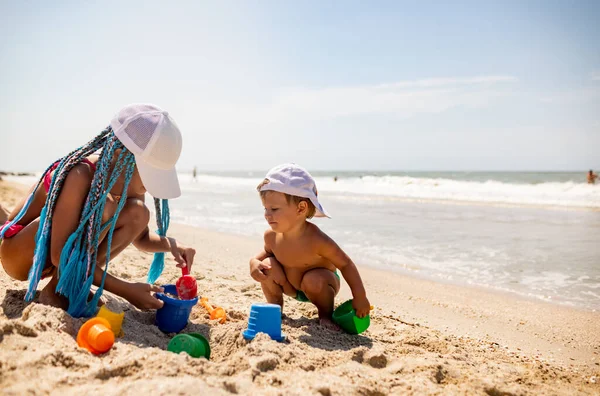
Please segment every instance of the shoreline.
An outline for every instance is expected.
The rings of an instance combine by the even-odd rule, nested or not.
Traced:
[[[571,211],[594,212],[600,212],[600,203],[596,206],[574,205],[568,205],[528,202],[510,202],[494,200],[460,199],[425,197],[416,197],[378,194],[365,194],[353,192],[349,192],[342,194],[337,191],[328,191],[330,197],[336,197],[336,199],[345,199],[347,200],[360,199],[399,202],[404,203],[429,204],[451,205],[462,206],[479,206],[497,208],[530,209],[536,209],[552,211]],[[19,178],[39,178],[42,172],[38,172],[34,174],[22,174],[24,175],[9,174],[4,177],[3,181],[21,185]],[[208,176],[212,177],[215,175],[209,174],[199,174],[199,176]],[[585,183],[580,183],[586,185]]]
[[[600,313],[577,307],[565,306],[557,303],[519,295],[508,291],[497,290],[476,285],[458,285],[366,266],[358,267],[372,305],[386,315],[399,315],[410,323],[430,326],[438,331],[456,336],[467,336],[499,343],[503,345],[517,344],[516,349],[532,354],[541,354],[563,364],[570,364],[575,360],[579,361],[600,362]],[[261,237],[252,237],[216,231],[183,224],[173,224],[170,229],[176,235],[195,235],[199,233],[207,236],[214,235],[230,240],[232,244],[257,247],[261,242]],[[340,292],[336,297],[336,305],[352,297],[346,282],[342,280]],[[558,319],[565,323],[571,323],[568,337],[551,330]],[[245,270],[247,262],[254,253],[248,248],[246,258],[240,263]],[[513,327],[517,329],[518,334],[513,334]],[[491,319],[494,325],[484,322]],[[199,245],[195,248],[200,251],[203,247]],[[246,273],[249,282],[254,282]],[[496,311],[489,307],[499,307]],[[522,339],[529,336],[530,340]]]
[[[453,286],[454,287],[471,289],[475,291],[507,298],[519,301],[526,301],[564,308],[586,313],[599,313],[600,309],[596,308],[590,308],[565,302],[565,303],[554,300],[550,298],[544,298],[507,289],[495,288],[489,285],[483,285],[472,283],[467,283],[419,273],[418,271],[401,268],[383,268],[365,263],[356,264],[362,272],[364,270],[388,274],[418,281],[430,282],[436,284]],[[186,223],[177,223],[172,225],[176,227],[187,227],[209,233],[213,233],[238,237],[250,240],[254,240],[257,245],[261,243],[261,238],[257,236],[253,236],[246,234],[240,234],[217,230],[205,227],[201,227]]]
[[[248,276],[248,261],[261,242],[259,237],[247,237],[174,223],[168,233],[198,251],[192,273],[197,277],[200,293],[227,310],[229,320],[222,325],[210,320],[202,307],[195,305],[186,331],[198,332],[209,339],[213,353],[209,362],[167,352],[166,347],[172,335],[161,334],[153,324],[154,312],[139,311],[117,296],[105,293],[110,310],[125,311],[124,336],[108,354],[96,357],[76,347],[74,336],[84,320],[72,318],[59,309],[22,301],[27,283],[13,280],[0,271],[0,386],[9,394],[61,392],[66,394],[103,392],[107,394],[171,393],[191,393],[190,389],[204,389],[214,394],[437,394],[441,393],[536,394],[593,394],[600,391],[600,314],[475,288],[437,282],[366,267],[359,267],[369,298],[375,309],[371,315],[371,328],[357,337],[323,330],[317,323],[314,306],[285,298],[283,329],[289,340],[282,345],[260,335],[251,344],[243,340],[240,332],[246,328],[250,304],[264,301],[260,286]],[[110,263],[109,272],[127,281],[143,282],[153,256],[130,247]],[[26,192],[28,187],[0,181],[0,204],[10,206]],[[181,275],[169,257],[159,284],[172,283]],[[350,297],[348,286],[343,281],[336,305]],[[29,378],[40,378],[32,385]]]

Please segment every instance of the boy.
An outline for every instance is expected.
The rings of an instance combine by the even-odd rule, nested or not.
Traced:
[[[267,302],[277,304],[283,307],[283,293],[300,301],[310,301],[317,307],[320,323],[329,328],[338,328],[332,321],[334,298],[340,287],[338,268],[351,289],[353,296],[353,306],[358,317],[364,317],[369,313],[370,305],[361,278],[355,265],[339,246],[313,223],[306,221],[314,216],[321,217],[330,217],[318,201],[315,181],[306,170],[295,164],[282,164],[271,169],[262,183],[257,187],[265,210],[265,218],[271,228],[264,233],[264,249],[249,261],[251,277],[260,283]]]

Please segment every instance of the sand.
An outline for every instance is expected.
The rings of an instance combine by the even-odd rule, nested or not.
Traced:
[[[27,283],[12,280],[0,270],[0,388],[3,394],[170,394],[365,395],[405,394],[477,394],[500,395],[543,394],[600,394],[600,314],[473,288],[438,283],[388,272],[360,268],[371,301],[375,306],[371,326],[365,333],[355,336],[333,332],[320,327],[313,305],[285,299],[283,329],[288,341],[279,344],[262,333],[249,343],[240,334],[246,328],[250,304],[262,301],[261,287],[248,276],[248,260],[260,244],[260,237],[250,239],[175,224],[170,231],[172,235],[198,249],[193,273],[198,279],[199,292],[212,303],[227,309],[228,321],[224,324],[209,320],[207,312],[199,305],[194,307],[189,324],[183,332],[197,332],[209,339],[212,350],[211,361],[165,351],[172,334],[162,334],[154,324],[155,313],[139,311],[118,297],[105,292],[108,307],[115,311],[125,311],[124,334],[107,354],[95,356],[77,347],[75,336],[84,320],[72,318],[60,309],[23,301]],[[131,247],[110,263],[110,272],[129,281],[143,281],[152,257]],[[0,181],[0,205],[11,209],[27,187]],[[170,258],[159,284],[174,283],[180,274]],[[351,296],[345,284],[337,300],[340,304]]]

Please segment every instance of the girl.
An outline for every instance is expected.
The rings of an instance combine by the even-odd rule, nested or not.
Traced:
[[[164,252],[171,252],[180,267],[192,266],[195,250],[178,244],[175,239],[166,237],[169,221],[168,199],[179,197],[180,191],[175,166],[181,151],[182,141],[179,129],[167,112],[153,105],[136,104],[125,107],[117,114],[108,127],[91,141],[52,164],[44,173],[40,181],[32,187],[30,194],[10,214],[6,223],[0,227],[0,259],[7,274],[17,280],[30,280],[26,300],[32,301],[40,279],[51,277],[50,281],[40,294],[40,302],[61,307],[74,317],[93,315],[104,289],[121,296],[140,309],[160,308],[163,303],[151,294],[162,289],[152,285],[161,274],[164,264]],[[140,250],[156,253],[148,275],[148,283],[131,283],[107,274],[108,262],[126,248],[131,242]],[[150,232],[148,225],[150,215],[144,201],[145,192],[153,195],[159,235]],[[92,283],[99,287],[94,295],[90,291]]]

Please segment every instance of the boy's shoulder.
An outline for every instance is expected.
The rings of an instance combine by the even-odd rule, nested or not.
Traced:
[[[330,237],[314,223],[308,222],[309,226],[308,231],[309,229],[309,243],[317,248],[319,247],[333,242],[333,239]]]

